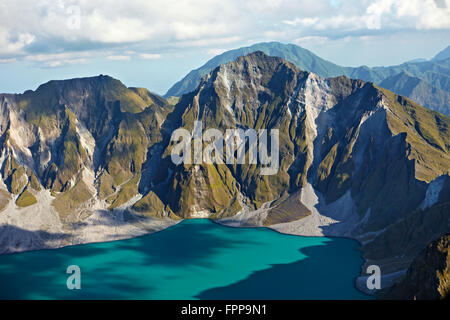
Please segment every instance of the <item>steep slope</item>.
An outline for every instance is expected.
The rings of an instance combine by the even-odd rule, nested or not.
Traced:
[[[275,56],[283,58],[297,65],[300,69],[312,72],[324,77],[328,77],[346,74],[346,68],[336,65],[317,56],[308,50],[292,44],[284,44],[276,42],[268,42],[255,44],[251,46],[228,51],[221,54],[213,58],[199,68],[192,71],[167,91],[164,97],[178,96],[195,90],[200,83],[201,78],[210,72],[218,66],[233,61],[237,58],[256,51],[261,51],[271,56]]]
[[[119,81],[107,76],[60,81],[51,81],[41,86],[35,91],[28,91],[21,95],[0,95],[0,110],[1,114],[0,135],[1,173],[3,182],[1,188],[11,194],[10,199],[16,203],[3,205],[10,214],[18,208],[26,208],[25,212],[45,210],[56,213],[63,226],[78,222],[100,210],[118,208],[139,195],[139,185],[146,162],[149,148],[162,141],[160,127],[171,107],[163,99],[142,88],[127,88]],[[45,225],[48,221],[40,221]]]
[[[450,59],[437,59],[432,61],[414,62],[409,62],[396,66],[370,68],[365,66],[355,68],[349,67],[343,67],[322,59],[308,50],[292,44],[284,44],[276,42],[260,43],[251,46],[228,51],[211,59],[204,65],[197,69],[192,71],[185,77],[168,90],[165,97],[178,96],[193,91],[198,85],[202,77],[221,64],[227,63],[234,60],[238,57],[256,51],[261,51],[271,56],[276,56],[288,60],[301,69],[307,71],[312,72],[323,77],[332,77],[344,75],[353,79],[359,79],[373,82],[381,86],[382,82],[389,78],[387,82],[390,86],[382,86],[401,95],[405,95],[400,84],[396,85],[393,81],[398,74],[406,72],[412,76],[418,78],[426,83],[421,88],[420,93],[428,97],[426,106],[434,110],[442,112],[447,115],[450,115],[450,109],[447,98],[449,92],[450,63]],[[407,95],[406,96],[413,99],[419,97],[419,91],[417,94]],[[416,102],[424,104],[421,100]]]
[[[283,212],[289,222],[312,212],[310,207],[300,217],[291,204],[304,186],[312,185],[316,193],[321,193],[326,204],[333,203],[350,192],[357,214],[366,221],[361,230],[371,231],[380,229],[400,219],[417,207],[425,196],[426,184],[440,175],[448,174],[449,158],[448,118],[427,110],[411,101],[367,83],[342,77],[326,79],[301,70],[291,63],[258,51],[218,67],[205,77],[195,91],[182,97],[173,110],[164,100],[143,89],[127,88],[117,80],[105,76],[64,81],[53,81],[23,95],[3,96],[2,110],[5,115],[2,134],[4,163],[2,175],[9,192],[16,195],[18,204],[34,204],[33,196],[42,188],[50,190],[55,198],[52,203],[63,219],[75,219],[77,212],[89,202],[100,202],[109,209],[133,206],[136,211],[149,216],[155,211],[157,216],[206,217],[217,218],[230,217],[241,211],[259,209],[274,201],[265,219],[269,221],[282,221],[274,215]],[[208,164],[175,166],[169,158],[172,146],[169,142],[171,130],[181,127],[193,131],[194,121],[201,121],[204,130],[211,128],[224,132],[229,128],[279,130],[280,169],[274,175],[261,175],[262,164]]]
[[[428,241],[450,230],[448,223],[449,211],[438,205],[450,199],[441,182],[450,172],[450,118],[427,109],[408,99],[372,84],[343,77],[324,79],[314,74],[302,71],[287,61],[256,52],[216,68],[204,78],[196,90],[181,97],[171,118],[177,126],[192,130],[194,121],[201,120],[204,131],[208,128],[280,129],[280,169],[275,176],[259,176],[260,165],[204,165],[172,166],[169,172],[175,173],[169,186],[169,198],[161,198],[174,212],[184,217],[194,217],[200,211],[202,217],[218,218],[223,223],[231,225],[269,226],[282,232],[305,235],[331,235],[355,237],[362,242],[367,264],[380,264],[384,273],[393,274],[405,268]],[[215,188],[206,188],[212,167],[220,173],[224,185],[212,184]],[[226,199],[211,205],[210,199],[217,199],[213,192],[218,190]],[[420,214],[419,207],[426,211],[425,215]],[[422,232],[418,232],[423,224],[427,226]],[[398,239],[409,239],[408,245]],[[436,194],[444,199],[437,201]]]
[[[401,95],[406,96],[426,107],[448,115],[449,114],[450,98],[450,91],[444,91],[430,85],[425,81],[406,72],[402,72],[398,74],[384,79],[380,84],[381,87],[386,88]]]
[[[225,172],[221,176],[229,176],[226,204],[209,212],[223,211],[240,192],[252,208],[257,209],[264,203],[280,198],[284,191],[295,192],[310,182],[320,192],[324,194],[328,203],[335,201],[349,191],[354,196],[359,213],[363,216],[371,207],[380,213],[368,215],[370,228],[381,228],[417,207],[425,195],[426,184],[440,175],[448,173],[449,161],[448,118],[427,110],[411,101],[380,89],[372,84],[340,77],[327,80],[303,71],[282,59],[267,56],[260,51],[219,67],[206,76],[195,91],[182,97],[175,108],[176,124],[192,131],[194,120],[202,121],[203,129],[216,128],[223,131],[227,128],[280,129],[280,170],[275,176],[260,176],[258,165],[227,166],[223,165],[213,166]],[[174,204],[180,196],[188,204],[196,203],[196,211],[208,212],[212,205],[199,206],[201,199],[213,199],[212,190],[199,191],[198,185],[193,183],[178,189],[181,180],[194,175],[193,170],[202,174],[198,181],[207,181],[206,172],[211,169],[200,165],[200,170],[194,168],[199,166],[183,166],[183,174],[175,169],[173,199],[168,200],[176,211],[181,210],[184,217],[187,209]],[[398,179],[402,171],[402,180]]]
[[[403,280],[396,284],[381,296],[385,299],[408,299],[427,300],[448,299],[450,292],[450,235],[448,234],[438,239],[433,241],[414,259]]]
[[[449,59],[450,57],[450,46],[447,46],[447,47],[438,53],[432,60],[436,61]]]
[[[421,106],[411,100],[370,83],[341,76],[327,79],[300,69],[291,62],[257,51],[217,67],[204,77],[195,90],[182,96],[174,106],[144,89],[127,88],[119,81],[106,76],[50,82],[23,95],[0,95],[0,165],[2,177],[0,184],[0,225],[6,225],[0,236],[1,253],[128,237],[154,231],[177,222],[181,218],[209,218],[233,226],[268,226],[281,232],[304,235],[348,236],[360,240],[367,264],[379,264],[385,274],[404,270],[425,244],[449,231],[449,211],[446,205],[450,200],[450,118]],[[270,138],[261,145],[270,146],[266,152],[275,155],[271,163],[249,163],[251,136],[243,137],[244,152],[232,152],[234,158],[228,162],[223,153],[211,161],[212,153],[197,162],[176,165],[170,158],[176,144],[171,138],[173,131],[183,128],[193,140],[190,147],[200,146],[206,149],[211,141],[200,135],[208,129],[216,129],[221,135],[230,129],[240,129],[245,136],[249,129],[266,130]],[[279,162],[272,174],[260,174],[273,162]],[[278,130],[278,148],[272,145],[274,130]],[[244,155],[245,162],[239,165],[234,157]]]

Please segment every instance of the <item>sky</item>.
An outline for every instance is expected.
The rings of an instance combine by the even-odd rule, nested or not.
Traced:
[[[276,41],[296,44],[310,50],[321,57],[343,66],[376,65],[393,65],[418,58],[431,58],[450,44],[450,0],[226,0],[0,0],[0,92],[19,93],[51,80],[107,74],[119,79],[128,86],[145,87],[156,93],[162,94],[191,70],[199,67],[212,57],[225,51],[265,41]]]

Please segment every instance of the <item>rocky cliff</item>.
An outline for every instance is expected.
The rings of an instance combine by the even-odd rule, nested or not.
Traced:
[[[19,95],[0,95],[0,158],[1,172],[0,201],[0,251],[10,252],[79,243],[125,238],[157,230],[185,218],[209,218],[232,226],[268,226],[281,232],[303,235],[347,236],[360,240],[367,264],[380,264],[384,275],[403,271],[429,241],[449,231],[450,169],[450,118],[371,83],[344,77],[325,78],[302,70],[286,60],[256,52],[219,66],[205,76],[193,92],[183,95],[174,106],[143,88],[128,88],[119,81],[106,76],[50,82]],[[170,157],[174,146],[171,136],[175,129],[183,128],[193,134],[195,123],[201,123],[203,131],[214,128],[222,133],[229,129],[279,130],[279,169],[272,175],[260,175],[263,163],[209,162],[201,161],[196,164],[174,164]],[[195,136],[193,144],[208,145],[200,136]],[[244,158],[249,159],[249,149],[244,148]]]
[[[450,235],[448,234],[440,238],[431,242],[412,262],[404,278],[387,291],[382,297],[386,299],[408,299],[427,300],[448,299],[450,292]]]

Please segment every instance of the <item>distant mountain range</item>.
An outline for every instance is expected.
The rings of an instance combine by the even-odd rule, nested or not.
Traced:
[[[401,95],[408,97],[433,110],[449,115],[450,91],[448,87],[448,81],[450,77],[446,77],[436,74],[433,75],[437,78],[435,81],[426,82],[423,78],[413,76],[413,75],[406,71],[402,71],[402,72],[384,79],[379,85]],[[438,86],[433,86],[429,83],[439,83],[439,79],[443,81],[442,86],[446,89],[439,89]]]
[[[445,60],[450,58],[450,46],[448,46],[436,55],[432,60],[434,61],[438,61]]]
[[[370,68],[366,66],[356,67],[343,67],[323,59],[308,50],[293,44],[284,44],[276,42],[260,43],[251,46],[228,51],[213,58],[199,68],[192,71],[168,90],[164,97],[177,96],[193,91],[199,84],[202,77],[221,64],[227,63],[239,57],[255,51],[262,51],[268,55],[280,57],[293,63],[302,70],[312,72],[323,77],[333,77],[344,75],[353,79],[359,79],[372,82],[396,93],[404,95],[429,108],[450,116],[450,102],[449,98],[450,90],[450,47],[448,47],[434,57],[431,61],[409,62],[395,66]],[[400,83],[396,83],[395,79],[399,79]]]

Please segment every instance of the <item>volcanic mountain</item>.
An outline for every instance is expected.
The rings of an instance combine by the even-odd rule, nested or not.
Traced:
[[[195,90],[200,82],[202,76],[209,73],[218,66],[229,62],[255,51],[262,51],[268,55],[280,57],[294,64],[302,70],[312,72],[322,77],[333,77],[344,75],[350,78],[373,82],[382,87],[401,95],[408,97],[422,105],[450,116],[450,107],[448,95],[450,94],[450,60],[448,56],[448,48],[439,53],[432,61],[412,61],[392,66],[369,67],[365,66],[355,67],[344,67],[323,59],[305,48],[292,44],[285,44],[277,42],[265,42],[255,44],[251,46],[231,50],[214,57],[199,68],[191,71],[187,75],[168,90],[165,97],[178,96]],[[405,80],[405,73],[410,79]]]
[[[403,271],[428,242],[449,231],[450,179],[450,118],[369,82],[350,79],[344,76],[325,78],[300,69],[286,60],[257,51],[217,67],[203,77],[194,91],[183,95],[175,106],[143,88],[128,88],[119,81],[107,76],[47,82],[36,90],[16,95],[0,94],[0,156],[1,173],[0,252],[9,252],[131,237],[160,229],[181,219],[203,217],[234,226],[267,226],[290,234],[345,236],[360,240],[367,264],[381,264],[386,272]],[[212,128],[223,132],[229,128],[279,130],[279,171],[272,175],[260,175],[261,164],[211,163],[175,165],[171,160],[171,134],[178,127],[193,131],[195,121],[201,121],[204,130]]]

